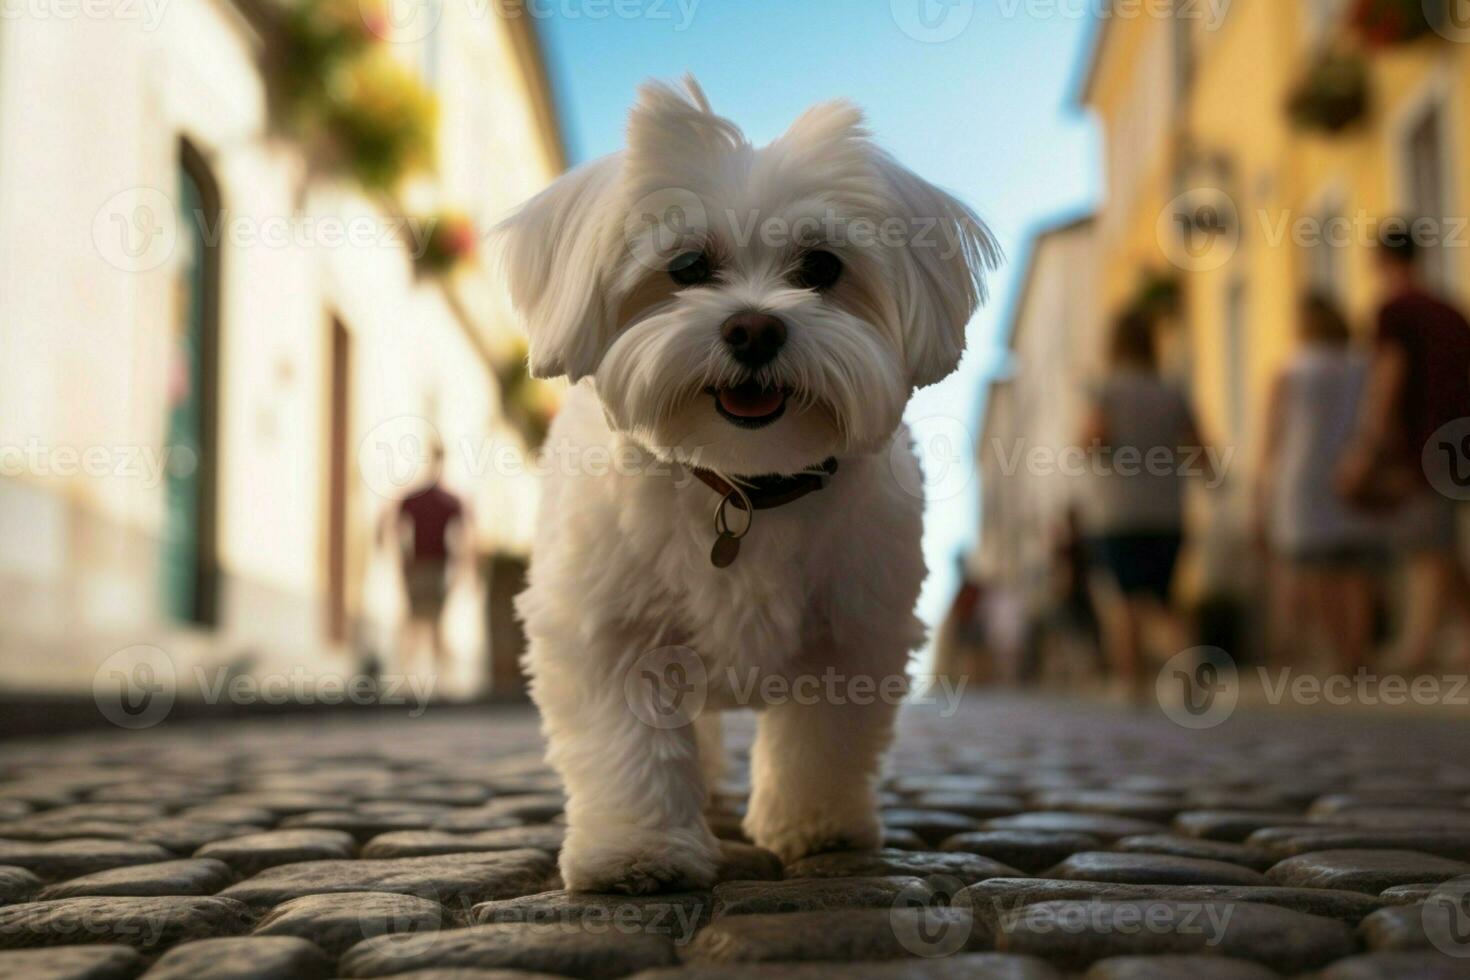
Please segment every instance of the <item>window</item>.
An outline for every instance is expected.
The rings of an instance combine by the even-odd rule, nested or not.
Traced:
[[[1421,272],[1428,283],[1442,290],[1450,288],[1448,255],[1438,244],[1440,236],[1449,230],[1447,176],[1445,164],[1445,136],[1442,104],[1435,99],[1406,129],[1404,146],[1408,217],[1414,219],[1428,219],[1434,222],[1434,233],[1431,240],[1420,237]]]
[[[177,176],[180,261],[176,269],[176,315],[173,331],[164,442],[165,454],[164,521],[160,561],[162,603],[166,614],[177,622],[211,625],[217,620],[215,518],[217,361],[220,267],[218,240],[210,231],[217,228],[221,209],[217,185],[203,156],[188,141],[180,141]]]
[[[1315,46],[1326,40],[1343,17],[1347,5],[1346,0],[1306,0],[1304,5],[1306,18],[1305,31],[1307,42]]]
[[[349,475],[351,444],[351,336],[340,318],[333,316],[329,318],[329,334],[327,447],[326,576],[326,635],[330,641],[341,642],[349,640],[348,557],[349,499]]]
[[[1345,250],[1351,239],[1345,228],[1345,219],[1336,203],[1323,206],[1317,213],[1315,220],[1317,236],[1307,244],[1305,262],[1306,286],[1309,291],[1340,301],[1345,293],[1344,273],[1346,256]]]
[[[1172,17],[1174,86],[1176,94],[1176,105],[1182,109],[1193,80],[1195,71],[1195,56],[1193,30],[1196,16],[1184,0],[1175,0]]]

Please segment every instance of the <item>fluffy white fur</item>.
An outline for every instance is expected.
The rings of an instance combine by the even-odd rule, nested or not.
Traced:
[[[982,274],[997,254],[988,232],[968,208],[909,172],[870,141],[858,110],[843,102],[815,106],[769,146],[756,148],[687,81],[682,89],[649,83],[630,114],[627,150],[574,170],[522,207],[499,230],[514,303],[527,322],[532,373],[575,381],[548,437],[558,450],[604,449],[624,465],[561,468],[546,481],[528,588],[517,603],[531,642],[526,661],[554,765],[567,784],[569,834],[560,860],[569,889],[635,892],[712,884],[719,849],[703,818],[710,775],[718,770],[717,707],[732,700],[727,678],[778,675],[901,677],[924,632],[912,612],[925,572],[920,547],[922,501],[903,488],[918,486],[917,466],[900,419],[912,391],[949,375],[963,352],[966,325],[983,297]],[[895,708],[845,702],[764,706],[752,758],[753,791],[744,825],[749,837],[788,861],[825,849],[879,845],[874,786]],[[828,489],[758,514],[733,567],[720,570],[709,562],[716,495],[678,465],[688,459],[729,476],[798,472],[831,456],[841,464]],[[628,670],[645,652],[671,644],[696,650],[710,683],[710,707],[699,724],[666,730],[642,722],[626,700]],[[721,339],[721,323],[739,311],[771,312],[786,321],[789,339],[775,360],[752,373],[733,359]],[[736,427],[716,412],[709,389],[752,379],[792,392],[785,416],[762,430]],[[790,276],[804,251],[815,246],[840,256],[845,270],[836,287],[820,292],[795,286]],[[709,284],[679,289],[665,272],[670,255],[693,250],[715,256],[720,276]],[[852,231],[886,221],[908,234],[879,239]],[[659,210],[673,201],[679,219],[644,221],[639,208]],[[819,219],[791,241],[767,231],[801,228],[800,218]]]

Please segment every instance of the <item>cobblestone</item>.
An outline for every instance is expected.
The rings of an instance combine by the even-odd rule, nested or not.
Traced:
[[[93,873],[46,887],[37,897],[42,900],[87,896],[189,896],[214,894],[232,882],[230,868],[222,862],[208,858],[182,860],[131,866]]]
[[[711,892],[625,897],[567,893],[554,868],[565,835],[559,786],[545,764],[530,711],[436,709],[420,720],[250,721],[14,742],[0,761],[0,975],[49,980],[392,976],[408,980],[534,980],[551,976],[653,980],[826,980],[1163,980],[1470,978],[1470,922],[1437,893],[1470,877],[1470,765],[1461,761],[1467,726],[1246,717],[1198,734],[1154,718],[1079,706],[986,699],[945,720],[917,709],[906,714],[881,796],[885,850],[817,855],[786,866],[743,838],[750,721],[731,721],[734,761],[710,822],[724,842],[720,881]]]
[[[960,834],[945,840],[941,846],[943,850],[978,854],[1029,873],[1037,873],[1062,861],[1076,853],[1095,850],[1104,846],[1101,840],[1091,835],[1078,833],[1018,830],[993,830]]]
[[[344,861],[319,861],[273,867],[224,891],[223,895],[260,908],[272,906],[304,895],[364,891],[385,891],[428,898],[446,903],[467,902],[472,903],[522,894],[537,889],[553,872],[553,861],[545,852],[525,849],[479,854],[456,854],[437,857]]]
[[[1166,955],[1153,957],[1141,956],[1114,957],[1098,962],[1085,975],[1084,980],[1179,980],[1184,977],[1193,980],[1276,980],[1280,975],[1275,971],[1247,960],[1209,956]]]
[[[333,960],[308,940],[287,937],[214,938],[185,943],[170,950],[147,972],[144,980],[324,980],[333,974]]]
[[[998,950],[1039,955],[1074,969],[1112,956],[1193,953],[1241,957],[1287,973],[1316,968],[1352,954],[1356,948],[1352,932],[1344,923],[1263,904],[1224,902],[1193,902],[1158,899],[1127,901],[1059,901],[1036,904],[998,917],[995,924],[995,946]]]
[[[1085,852],[1073,855],[1046,873],[1046,877],[1073,880],[1134,884],[1201,885],[1265,885],[1268,881],[1263,875],[1238,865],[1215,860],[1148,853]]]
[[[119,942],[145,952],[161,950],[184,940],[241,933],[248,928],[250,918],[247,908],[238,902],[215,897],[99,897],[62,899],[0,907],[0,949],[96,942]]]
[[[41,980],[131,980],[144,969],[146,962],[142,956],[130,947],[119,945],[97,945],[93,946],[68,946],[36,949],[0,951],[0,976]]]
[[[308,895],[276,905],[259,921],[254,930],[255,935],[296,937],[309,940],[335,957],[357,943],[381,935],[406,934],[436,931],[453,923],[449,912],[437,902],[414,896],[382,892],[346,892],[327,895]]]
[[[207,844],[197,850],[196,857],[219,859],[243,876],[251,876],[271,867],[310,861],[350,858],[355,850],[354,839],[346,832],[331,830],[285,830],[249,834]]]
[[[34,874],[25,868],[5,866],[0,866],[0,905],[11,904],[28,900],[41,888],[41,880]]]
[[[563,975],[590,980],[610,980],[641,970],[670,965],[676,961],[675,945],[669,937],[631,930],[584,926],[575,922],[549,925],[519,924],[495,924],[407,936],[385,936],[365,941],[349,950],[341,959],[342,972],[349,977],[379,977],[401,973],[408,964],[442,968],[465,967],[492,967]]]

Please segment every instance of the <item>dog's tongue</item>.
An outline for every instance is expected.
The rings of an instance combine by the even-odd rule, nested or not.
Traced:
[[[772,414],[781,407],[785,395],[778,389],[767,389],[749,381],[736,387],[719,389],[716,396],[724,410],[731,414],[739,417],[758,418]]]

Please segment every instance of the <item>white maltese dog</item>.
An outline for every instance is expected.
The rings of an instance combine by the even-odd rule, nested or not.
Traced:
[[[513,301],[528,325],[531,373],[573,381],[547,441],[561,463],[545,482],[528,588],[517,601],[530,640],[526,664],[549,744],[549,760],[566,782],[569,830],[559,864],[568,889],[633,892],[711,886],[721,852],[703,814],[720,769],[719,708],[760,707],[744,831],[787,862],[823,850],[881,846],[874,787],[911,655],[925,634],[913,610],[926,571],[921,552],[922,482],[902,415],[912,392],[953,372],[998,250],[971,209],[908,171],[869,139],[859,110],[844,101],[816,106],[767,147],[756,148],[688,79],[682,88],[648,83],[630,114],[627,149],[574,170],[520,208],[498,230]]]

